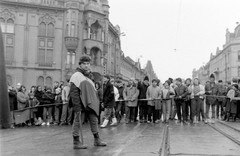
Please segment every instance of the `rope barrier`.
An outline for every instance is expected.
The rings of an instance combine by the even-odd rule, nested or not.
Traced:
[[[114,102],[122,102],[137,101],[135,100],[140,101],[149,101],[160,100],[164,101],[166,100],[170,100],[173,98],[166,98],[168,99],[161,98],[158,98],[154,99],[141,99],[129,100],[131,99],[125,100],[117,100]],[[63,105],[68,103],[55,103],[53,104],[37,105],[38,106],[31,107],[27,107],[23,109],[17,110],[15,110],[13,111],[18,112],[19,110],[19,112],[24,110],[37,108],[40,107],[45,107],[59,105]],[[225,96],[209,95],[201,95],[203,96],[210,97],[223,98],[230,99],[229,97]],[[240,99],[240,97],[233,97],[235,98],[231,98],[231,100],[239,101]]]

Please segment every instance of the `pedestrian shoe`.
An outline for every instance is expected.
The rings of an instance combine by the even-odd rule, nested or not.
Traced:
[[[188,124],[190,123],[186,120],[184,120],[183,123]]]
[[[99,137],[99,135],[100,134],[96,133],[92,135],[94,135],[94,146],[107,146],[107,145],[104,141],[103,143]]]
[[[208,123],[208,119],[207,119],[204,121],[206,125]]]
[[[214,124],[214,120],[212,118],[211,123],[212,124]]]
[[[66,124],[65,122],[61,122],[59,125],[59,126],[63,125],[67,125]]]
[[[48,123],[45,125],[49,126],[50,124],[50,122],[46,122]]]
[[[141,123],[145,122],[143,120],[139,120],[140,124]]]
[[[102,128],[106,128],[107,124],[108,124],[109,120],[105,119],[103,123],[100,127]]]
[[[112,122],[110,125],[110,126],[114,126],[117,125],[117,120],[118,119],[114,118],[113,117]]]
[[[82,144],[79,139],[79,136],[73,136],[73,149],[87,149],[87,146]]]
[[[152,123],[150,122],[152,121],[147,121],[148,124]]]
[[[45,123],[44,121],[41,125],[43,126],[47,124]]]
[[[177,120],[177,123],[181,123],[181,120]]]

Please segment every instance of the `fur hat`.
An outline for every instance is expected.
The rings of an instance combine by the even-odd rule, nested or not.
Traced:
[[[145,80],[149,81],[149,80],[148,76],[145,76],[144,78],[144,82]]]

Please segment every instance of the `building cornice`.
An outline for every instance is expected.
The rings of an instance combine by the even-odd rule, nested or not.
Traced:
[[[40,5],[41,4],[26,3],[14,1],[10,1],[2,0],[4,1],[0,1],[0,4],[7,4],[9,5],[20,6],[34,8],[48,9],[51,10],[59,10],[64,11],[67,9],[64,7],[56,6]]]

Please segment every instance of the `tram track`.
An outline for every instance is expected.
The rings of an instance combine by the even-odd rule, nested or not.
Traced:
[[[219,121],[214,124],[212,124],[208,123],[209,126],[229,139],[235,143],[240,146],[240,130],[237,129],[227,124],[220,121]]]
[[[164,127],[164,130],[162,136],[163,134],[162,139],[163,137],[161,145],[159,152],[159,156],[169,156],[170,154],[170,136],[169,129],[169,125],[166,124]]]

